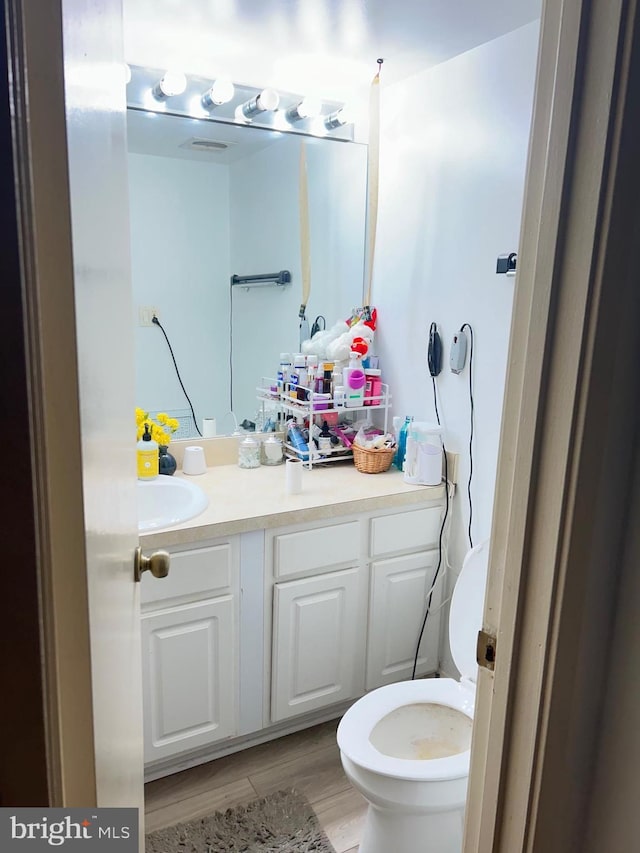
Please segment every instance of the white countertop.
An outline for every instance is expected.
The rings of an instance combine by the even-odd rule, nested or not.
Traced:
[[[209,506],[201,515],[182,524],[139,535],[141,544],[147,548],[183,544],[254,530],[276,527],[373,510],[407,506],[445,500],[444,486],[413,486],[405,483],[401,473],[394,469],[378,474],[361,474],[352,465],[335,464],[317,465],[313,470],[302,469],[302,494],[289,496],[285,490],[285,466],[264,466],[254,469],[241,469],[236,465],[225,465],[208,468],[206,474],[190,477],[177,472],[175,477],[185,477],[200,486],[209,498]]]

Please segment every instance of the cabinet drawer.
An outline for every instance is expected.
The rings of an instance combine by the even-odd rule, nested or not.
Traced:
[[[171,553],[171,565],[169,575],[163,579],[157,579],[146,573],[142,576],[141,587],[141,604],[197,594],[203,594],[207,597],[229,589],[232,581],[233,550],[231,542],[218,545],[190,550]]]
[[[374,518],[371,522],[371,556],[375,557],[396,552],[411,550],[423,550],[437,545],[443,507],[430,507]]]
[[[303,572],[315,572],[319,570],[351,565],[358,562],[360,550],[360,537],[359,522],[354,522],[325,526],[314,529],[279,535],[274,538],[274,572],[276,579]]]

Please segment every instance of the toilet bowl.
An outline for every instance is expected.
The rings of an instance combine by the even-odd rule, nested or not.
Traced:
[[[449,632],[452,656],[461,674],[461,681],[447,678],[404,681],[379,688],[362,697],[345,713],[338,727],[337,736],[343,767],[348,778],[370,803],[359,853],[461,853],[470,756],[471,734],[475,700],[477,634],[481,626],[488,560],[488,543],[482,543],[468,552],[455,587],[450,607]]]

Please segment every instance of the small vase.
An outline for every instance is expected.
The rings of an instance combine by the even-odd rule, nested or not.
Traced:
[[[168,447],[165,445],[159,445],[159,474],[169,475],[170,476],[174,474],[177,467],[177,462],[173,455],[168,452]]]

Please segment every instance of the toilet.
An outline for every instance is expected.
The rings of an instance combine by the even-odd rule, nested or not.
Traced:
[[[343,716],[336,733],[342,762],[347,777],[369,802],[363,837],[358,853],[461,853],[468,779],[477,669],[476,656],[477,635],[481,627],[488,562],[488,541],[470,549],[465,559],[452,596],[449,621],[450,649],[462,679],[435,678],[401,682],[378,688],[358,700]]]

